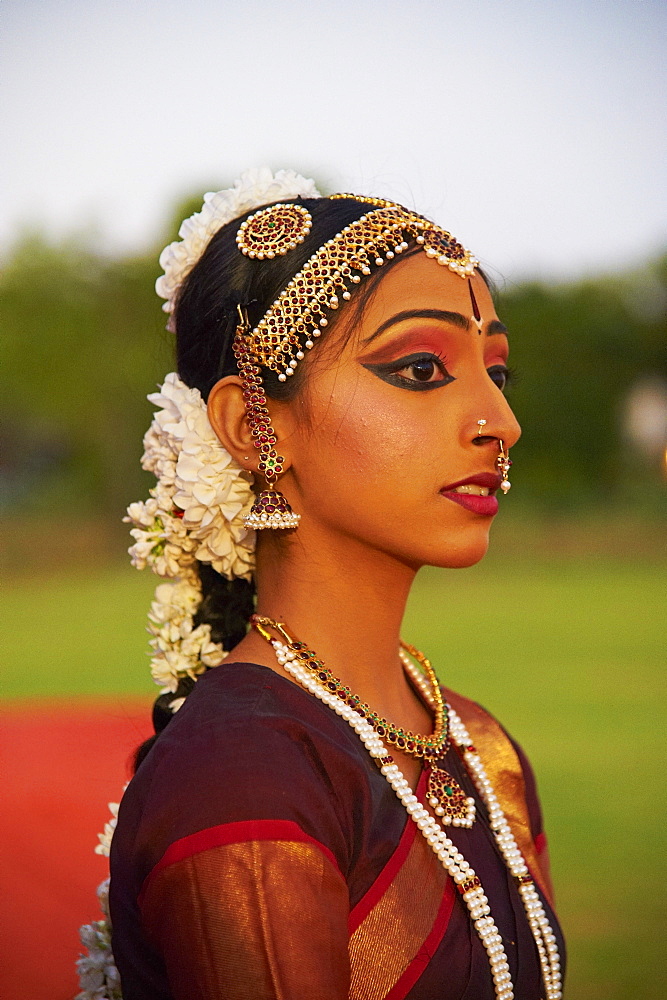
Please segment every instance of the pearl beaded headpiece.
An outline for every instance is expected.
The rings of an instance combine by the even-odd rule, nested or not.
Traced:
[[[292,375],[305,349],[310,350],[328,322],[329,313],[339,307],[340,299],[350,300],[352,288],[371,272],[371,264],[379,267],[407,249],[411,240],[430,256],[465,279],[474,272],[479,261],[444,229],[394,203],[351,195],[339,195],[334,198],[350,198],[379,206],[348,225],[316,251],[280,294],[253,330],[239,329],[238,335],[255,364],[274,370],[282,382]],[[243,254],[260,259],[286,253],[302,241],[310,228],[310,215],[298,204],[289,205],[282,203],[257,212],[242,224],[237,235],[237,244]]]

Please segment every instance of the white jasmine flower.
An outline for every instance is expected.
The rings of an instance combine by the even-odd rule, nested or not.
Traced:
[[[80,956],[76,963],[81,991],[75,1000],[122,1000],[119,974],[115,964],[111,948],[111,929],[109,921],[105,919],[80,927],[80,939],[89,954]]]
[[[108,922],[110,921],[109,908],[109,892],[110,878],[106,878],[97,888],[97,895],[101,910]],[[114,817],[117,817],[118,804],[110,804],[110,808],[115,805],[115,810]],[[97,848],[94,850],[99,853]]]
[[[149,399],[162,408],[155,416],[150,430],[145,437],[144,467],[154,471],[161,477],[147,502],[130,504],[127,518],[136,526],[130,531],[136,543],[129,549],[133,564],[139,569],[149,565],[161,576],[178,577],[180,568],[193,568],[194,558],[208,562],[224,576],[250,578],[253,568],[255,535],[243,525],[243,519],[252,505],[251,474],[240,468],[219,441],[208,420],[205,406],[198,390],[185,386],[175,373],[170,373],[158,393],[150,394]]]
[[[150,661],[151,675],[154,681],[160,688],[160,693],[175,693],[178,687],[179,677],[178,671],[174,669],[164,653],[160,652],[153,656]]]
[[[222,650],[219,644],[212,642],[210,639],[202,644],[199,655],[201,661],[208,667],[212,667],[219,666],[227,655],[226,651]]]
[[[122,520],[133,523],[139,528],[151,528],[154,524],[158,511],[158,503],[153,497],[146,501],[138,501],[130,504],[127,510],[127,516]]]
[[[100,842],[95,849],[95,853],[109,857],[110,851],[111,840],[116,826],[119,807],[119,803],[107,803],[112,816],[111,818],[105,825],[103,833],[98,834],[98,838]]]
[[[158,409],[144,438],[143,467],[156,475],[157,482],[146,501],[129,504],[126,520],[132,524],[131,562],[140,570],[148,566],[159,576],[175,582],[158,586],[149,616],[151,674],[163,692],[176,692],[180,677],[196,677],[208,668],[219,665],[226,656],[219,644],[212,642],[209,625],[194,627],[193,619],[202,597],[197,562],[209,563],[223,577],[251,579],[254,568],[255,533],[243,524],[254,500],[251,474],[240,467],[220,442],[209,422],[204,402],[198,390],[185,385],[176,373],[170,373],[150,400]],[[314,184],[292,172],[282,171],[275,175],[266,169],[246,173],[231,190],[206,195],[203,210],[185,223],[181,231],[182,239],[163,252],[164,286],[171,288],[170,297],[212,235],[225,222],[265,203],[292,197],[318,197]]]
[[[278,171],[275,175],[267,167],[247,171],[237,180],[232,188],[205,195],[202,210],[183,222],[179,231],[180,241],[176,241],[167,246],[160,256],[160,264],[165,273],[156,282],[156,293],[167,300],[163,307],[165,312],[172,312],[176,295],[184,279],[201,256],[211,238],[223,225],[257,207],[276,201],[299,197],[316,198],[320,195],[313,181],[289,170]]]
[[[100,921],[87,925],[83,925],[80,929],[80,939],[82,944],[91,952],[97,953],[104,947],[105,941],[105,922]]]
[[[201,599],[201,593],[199,588],[184,580],[178,580],[177,582],[160,584],[156,589],[154,599],[149,614],[150,620],[157,625],[186,617],[191,617],[196,611]]]

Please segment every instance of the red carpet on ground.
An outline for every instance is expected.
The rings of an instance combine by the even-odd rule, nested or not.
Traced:
[[[118,801],[129,774],[133,749],[150,734],[150,698],[133,699],[110,697],[101,702],[27,702],[5,706],[0,714],[0,772],[2,776],[2,804],[0,811],[0,996],[4,1000],[71,1000],[79,990],[74,964],[81,950],[77,927],[100,916],[95,889],[108,873],[108,860],[94,853],[98,835],[109,818],[108,801]]]

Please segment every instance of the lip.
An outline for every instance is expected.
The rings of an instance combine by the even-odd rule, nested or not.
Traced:
[[[500,487],[502,480],[501,474],[485,472],[467,477],[443,487],[439,492],[443,493],[451,491],[462,485],[473,484],[496,492]]]
[[[469,484],[476,485],[494,492],[499,489],[502,479],[499,474],[489,473],[480,473],[460,480],[444,487],[440,490],[440,494],[476,514],[484,516],[495,516],[498,511],[498,501],[495,495],[481,496],[469,494],[461,494],[454,492],[457,487]]]

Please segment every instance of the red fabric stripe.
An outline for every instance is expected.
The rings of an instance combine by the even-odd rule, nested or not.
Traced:
[[[545,849],[547,845],[547,840],[546,835],[543,831],[536,836],[534,841],[536,850],[539,856],[541,855]]]
[[[348,931],[351,936],[384,894],[404,863],[414,840],[417,831],[417,827],[408,814],[406,825],[400,839],[398,846],[373,884],[353,909],[350,914],[348,921]],[[422,802],[426,781],[426,773],[423,769],[415,794]]]
[[[446,932],[454,905],[456,893],[453,881],[450,877],[447,881],[440,907],[432,928],[421,949],[394,986],[386,995],[384,1000],[403,1000],[425,970],[440,944]]]
[[[253,820],[223,824],[202,830],[178,840],[170,845],[160,860],[153,868],[144,881],[138,900],[140,906],[145,892],[152,877],[165,868],[199,853],[222,845],[250,841],[287,841],[309,843],[317,847],[341,875],[337,860],[329,848],[307,834],[294,821],[280,820]]]

